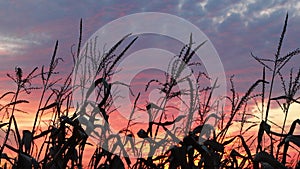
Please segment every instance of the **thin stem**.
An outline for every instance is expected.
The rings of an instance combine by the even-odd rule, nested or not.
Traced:
[[[7,131],[5,137],[4,141],[0,150],[0,154],[2,154],[5,146],[8,139],[11,128],[12,119],[14,114],[16,104],[14,104],[12,109],[12,113],[10,117]],[[20,83],[22,82],[18,81],[16,93],[14,97],[14,102],[16,102],[20,91],[21,85],[20,87]]]

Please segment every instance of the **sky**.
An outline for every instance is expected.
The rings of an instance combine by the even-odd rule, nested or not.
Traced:
[[[261,71],[262,67],[249,55],[251,51],[257,56],[267,58],[273,58],[276,51],[285,16],[288,11],[289,19],[287,33],[283,48],[283,54],[300,46],[300,1],[296,0],[266,0],[262,1],[250,0],[226,0],[222,1],[216,0],[177,0],[146,1],[130,0],[126,1],[118,0],[114,1],[108,0],[94,1],[90,0],[84,1],[48,1],[36,0],[21,1],[14,0],[10,1],[0,1],[0,80],[1,92],[15,89],[12,82],[5,77],[7,73],[13,74],[16,66],[21,67],[25,72],[29,72],[36,66],[48,65],[51,57],[56,39],[59,43],[58,57],[63,57],[64,61],[59,69],[64,73],[70,71],[70,64],[72,63],[71,50],[71,46],[77,43],[79,31],[79,22],[82,17],[83,21],[83,43],[95,32],[104,25],[111,21],[127,15],[142,12],[159,12],[171,14],[181,17],[194,24],[203,31],[213,44],[220,57],[222,63],[227,77],[235,74],[235,79],[236,85],[239,91],[245,91],[255,80],[261,76]],[[294,66],[298,69],[300,58],[293,61]]]
[[[235,1],[219,1],[215,0],[205,1],[188,1],[184,0],[174,1],[153,1],[151,4],[144,1],[112,1],[104,0],[99,2],[89,1],[80,2],[66,1],[62,2],[54,1],[4,1],[0,2],[1,11],[0,16],[1,27],[0,28],[0,53],[1,61],[0,70],[1,74],[13,71],[16,65],[28,70],[34,66],[47,65],[53,49],[56,40],[59,40],[59,55],[65,60],[71,60],[70,52],[72,44],[77,43],[79,22],[80,18],[83,18],[83,42],[89,38],[94,32],[107,23],[113,20],[123,16],[140,12],[164,12],[184,18],[199,27],[207,36],[212,42],[220,56],[222,62],[227,76],[235,74],[238,82],[241,82],[242,89],[250,82],[260,74],[257,71],[258,64],[250,56],[251,51],[257,56],[270,58],[274,56],[285,16],[286,12],[289,12],[289,24],[284,49],[287,51],[297,48],[299,44],[298,32],[300,25],[300,2],[293,0],[286,1],[278,0],[254,1],[255,0]],[[5,86],[5,82],[1,81],[1,86]]]

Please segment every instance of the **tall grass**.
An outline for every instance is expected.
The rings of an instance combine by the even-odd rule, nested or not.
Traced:
[[[300,168],[300,136],[293,133],[300,123],[300,119],[295,119],[291,125],[287,124],[287,118],[291,104],[299,104],[297,93],[299,86],[300,71],[295,72],[291,69],[287,80],[284,74],[285,66],[295,56],[299,54],[300,50],[296,49],[285,55],[280,54],[288,23],[288,15],[286,15],[276,54],[274,59],[258,58],[251,53],[252,57],[262,65],[262,78],[254,81],[240,98],[232,78],[230,78],[231,86],[231,95],[223,96],[229,104],[225,107],[219,107],[218,102],[220,98],[212,98],[213,90],[218,87],[217,81],[213,82],[214,86],[202,87],[201,81],[210,79],[202,72],[198,72],[196,81],[192,81],[191,75],[185,75],[181,72],[193,65],[197,68],[199,64],[192,61],[195,53],[206,42],[200,43],[196,48],[190,35],[190,42],[181,49],[178,56],[173,58],[169,63],[169,68],[164,80],[152,79],[145,85],[145,91],[149,90],[154,83],[163,95],[161,99],[142,107],[138,104],[141,94],[134,95],[135,99],[127,124],[116,135],[111,132],[110,125],[112,112],[116,109],[112,105],[114,92],[111,87],[115,85],[122,85],[128,87],[131,92],[131,86],[111,81],[113,75],[117,72],[116,67],[137,39],[127,35],[101,56],[102,60],[98,63],[96,59],[100,57],[95,51],[97,39],[89,42],[85,48],[81,49],[82,29],[82,21],[80,21],[80,30],[76,53],[72,51],[74,64],[73,71],[79,71],[79,63],[90,59],[94,65],[90,65],[94,73],[84,68],[83,73],[89,78],[83,79],[78,79],[79,85],[72,86],[72,71],[63,79],[53,78],[59,73],[55,70],[62,59],[56,56],[59,45],[57,40],[48,68],[42,66],[41,70],[35,68],[25,77],[22,68],[16,67],[14,75],[7,74],[9,78],[15,82],[17,90],[4,93],[0,99],[5,99],[10,97],[11,101],[0,107],[3,116],[0,128],[5,134],[3,138],[0,150],[1,168],[47,168],[51,169],[60,168],[95,168],[99,169],[110,168],[114,169],[129,168],[135,169],[148,168],[180,168],[184,169],[193,168],[283,168],[295,167]],[[20,130],[15,115],[15,111],[22,112],[22,105],[30,102],[20,98],[25,94],[30,94],[32,90],[41,92],[38,105],[31,130]],[[178,111],[175,107],[168,106],[168,104],[176,101],[184,95],[188,96],[189,100],[181,100],[185,106],[185,114],[171,119],[166,118],[167,112]],[[277,125],[269,119],[274,103],[279,106],[284,114],[283,122],[279,132],[272,130]],[[145,111],[148,117],[148,124],[136,132],[134,128],[138,125],[134,121],[133,117],[137,109]],[[204,141],[200,142],[204,136],[201,132],[203,128],[212,127],[204,123],[210,118],[218,119],[217,130],[210,130]],[[74,90],[81,90],[87,92],[82,94],[81,107],[75,110],[72,101],[72,94]],[[248,111],[247,106],[255,104],[262,114],[261,118]],[[88,152],[86,146],[93,146],[95,149],[89,161],[83,159]],[[279,81],[283,91],[281,96],[274,96],[274,89]],[[35,87],[30,83],[34,78],[41,81],[42,87]],[[234,135],[229,134],[235,124],[239,124],[240,128]],[[189,87],[183,90],[176,87],[179,83],[187,83]],[[91,57],[87,58],[80,56],[80,51],[90,52]],[[88,101],[90,96],[96,92],[96,103]],[[91,145],[91,137],[97,138],[100,143],[96,145]],[[101,124],[97,123],[96,116],[101,116],[106,121]],[[88,113],[87,119],[79,121],[78,117]],[[212,117],[208,112],[218,112],[221,116]],[[50,113],[49,121],[44,121],[45,112]],[[129,158],[128,152],[133,153],[137,158]],[[95,131],[85,127],[91,123]],[[92,81],[91,87],[85,88],[88,81]],[[291,151],[295,153],[294,157],[288,156]],[[185,126],[177,125],[183,122],[189,125]],[[186,135],[182,138],[177,136],[182,133]],[[271,72],[270,78],[267,74],[266,70]],[[288,125],[290,130],[285,130]],[[143,141],[137,141],[139,137]],[[92,106],[92,110],[87,108]],[[122,136],[126,136],[124,140]]]

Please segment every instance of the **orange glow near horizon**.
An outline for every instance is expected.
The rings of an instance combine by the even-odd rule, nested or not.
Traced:
[[[30,100],[32,104],[25,104],[27,103],[16,105],[16,108],[21,109],[25,111],[30,113],[28,114],[21,113],[16,111],[15,115],[20,132],[23,130],[31,130],[32,128],[33,121],[37,106],[38,100]],[[269,120],[281,126],[283,122],[283,118],[284,116],[280,108],[272,108],[270,111]],[[297,112],[300,108],[299,104],[292,104],[287,120],[286,124],[291,124],[292,121],[298,116]],[[127,119],[123,117],[119,114],[117,119],[113,120],[111,125],[115,127],[116,131],[122,129],[127,123]],[[230,128],[228,132],[227,138],[232,137],[240,133],[236,133],[240,130],[240,124],[236,122]],[[87,150],[84,154],[84,159],[87,163],[89,161],[95,149],[95,146],[87,146]],[[261,116],[257,109],[255,105],[248,105],[250,113],[259,117]],[[45,111],[42,120],[46,120],[51,118],[52,109]],[[147,127],[147,125],[136,125],[135,127],[131,128],[136,135],[138,129]],[[258,125],[248,132],[248,136],[252,134],[257,135]],[[282,131],[275,127],[270,129],[279,133]],[[1,101],[2,106],[6,104],[5,103],[9,102],[9,99]],[[294,134],[298,135],[300,134],[299,127],[298,127]],[[253,121],[259,121],[255,118],[250,118],[246,120]],[[288,132],[289,126],[287,125],[285,130]],[[290,152],[296,156],[296,152]],[[37,105],[32,106],[34,102]],[[243,129],[247,128],[246,124]],[[6,118],[2,121],[5,122]],[[115,118],[113,116],[110,118]],[[231,150],[229,147],[229,152]],[[110,114],[114,115],[114,113]],[[218,129],[215,130],[218,131]],[[36,143],[38,145],[40,144]]]

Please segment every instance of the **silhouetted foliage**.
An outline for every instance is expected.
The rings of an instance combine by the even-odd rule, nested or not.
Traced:
[[[0,126],[1,130],[5,132],[0,150],[1,168],[37,168],[56,169],[63,168],[81,168],[86,167],[98,169],[115,169],[130,168],[134,169],[151,168],[189,169],[198,168],[210,169],[215,168],[278,168],[299,167],[299,158],[300,136],[293,133],[300,122],[297,118],[291,125],[286,124],[287,116],[291,104],[300,104],[299,99],[296,95],[300,87],[300,70],[295,75],[292,68],[290,72],[288,82],[283,74],[284,67],[292,58],[300,53],[298,48],[282,57],[281,50],[288,23],[288,16],[287,14],[276,54],[274,60],[259,58],[251,53],[252,57],[262,65],[262,78],[255,81],[241,97],[236,91],[232,78],[230,78],[231,86],[231,95],[223,98],[211,98],[214,91],[218,86],[217,80],[212,87],[193,88],[192,81],[189,76],[182,77],[182,72],[190,65],[199,65],[191,61],[196,51],[206,42],[202,42],[194,48],[191,34],[190,42],[181,49],[178,56],[170,61],[168,71],[165,75],[165,81],[151,78],[145,86],[146,92],[155,82],[164,97],[156,103],[149,103],[143,108],[137,106],[140,94],[136,95],[134,105],[126,126],[116,134],[111,133],[109,125],[110,116],[112,109],[112,86],[117,84],[109,80],[116,72],[115,67],[125,55],[126,51],[133,45],[137,37],[132,38],[122,51],[119,47],[128,41],[131,34],[127,35],[113,46],[108,52],[104,54],[100,63],[94,66],[96,77],[90,77],[93,81],[83,98],[81,107],[72,112],[72,91],[76,88],[83,87],[86,82],[81,80],[81,86],[72,86],[71,82],[72,72],[64,79],[58,79],[52,78],[57,74],[56,67],[62,59],[56,56],[59,45],[57,40],[48,70],[43,65],[39,73],[36,67],[26,76],[21,67],[15,68],[15,75],[6,74],[16,85],[16,91],[9,91],[3,94],[0,99],[5,99],[11,97],[11,101],[4,105],[0,105],[0,110],[3,116]],[[32,90],[42,90],[34,120],[32,130],[24,130],[20,132],[15,116],[16,112],[27,113],[22,110],[22,105],[30,102],[19,98],[23,92],[30,94]],[[187,111],[186,115],[181,115],[171,120],[164,120],[165,112],[174,110],[167,105],[182,95],[187,95],[191,99],[186,103]],[[280,133],[272,130],[275,124],[269,120],[271,102],[277,103],[284,113],[284,122]],[[137,133],[132,132],[135,125],[132,118],[137,108],[143,110],[147,113],[149,121],[147,128],[140,128]],[[78,63],[84,58],[80,57],[82,34],[82,21],[81,19],[79,40],[76,53],[72,53],[74,64],[74,71],[78,70]],[[254,101],[257,105],[262,114],[263,119],[249,113],[246,108],[250,101]],[[284,94],[276,97],[273,96],[276,77],[280,80]],[[94,146],[95,150],[89,162],[83,159],[87,146]],[[86,112],[88,106],[93,107],[92,113],[86,117],[87,124],[77,118]],[[215,105],[221,99],[229,100],[228,111]],[[241,125],[240,130],[233,136],[227,133],[234,123]],[[217,130],[205,123],[210,118],[218,119]],[[89,141],[90,134],[94,134],[99,140],[99,145],[92,145]],[[182,82],[188,82],[189,86],[188,90],[179,90],[175,87]],[[101,128],[101,134],[83,127],[88,124],[92,124],[96,128]],[[35,79],[41,79],[42,88],[32,86],[31,81]],[[104,124],[96,125],[96,115],[100,115],[105,120]],[[89,102],[89,96],[94,93],[98,95],[95,103]],[[52,117],[47,121],[41,120],[46,111]],[[299,154],[297,157],[290,157],[288,153],[290,149]],[[180,123],[185,120],[187,126],[181,127],[175,127],[175,123]],[[135,159],[128,158],[128,151],[132,152],[139,158]],[[186,133],[184,138],[178,138],[177,133]],[[206,80],[211,80],[201,71],[198,77],[203,75]],[[266,77],[266,70],[271,71],[271,78]],[[246,121],[251,116],[260,121]],[[200,132],[205,128],[209,129],[207,134]],[[201,81],[199,77],[195,82],[198,87]],[[89,44],[92,51],[95,40]],[[143,149],[147,149],[148,155],[144,155]],[[208,114],[212,111],[218,111],[213,115]],[[289,131],[285,131],[286,125],[290,127]],[[164,153],[157,151],[159,149],[165,149]],[[262,100],[260,104],[256,102],[258,98]],[[259,127],[257,131],[253,132],[254,127]],[[125,140],[121,139],[122,134],[126,136]],[[137,143],[137,137],[143,140]],[[127,87],[131,91],[130,86],[121,83]],[[55,85],[60,82],[64,85]],[[203,100],[199,98],[205,96]],[[262,90],[258,91],[259,86]]]

